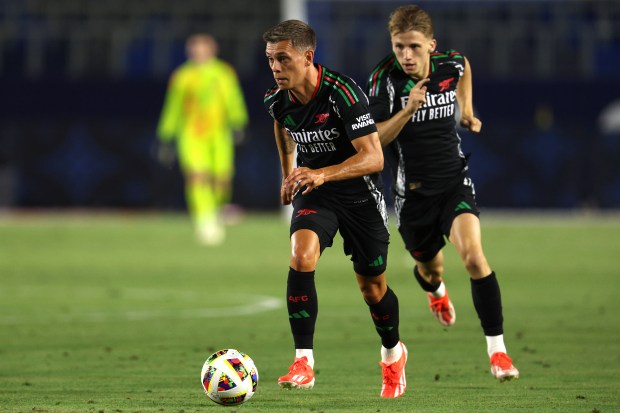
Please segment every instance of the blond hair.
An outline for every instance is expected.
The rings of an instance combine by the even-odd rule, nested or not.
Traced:
[[[408,5],[399,7],[393,11],[390,15],[388,23],[388,28],[390,35],[407,32],[412,30],[420,32],[429,38],[433,38],[433,26],[431,18],[427,12],[416,5]]]

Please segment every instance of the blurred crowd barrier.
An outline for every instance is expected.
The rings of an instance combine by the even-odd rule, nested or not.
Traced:
[[[165,169],[153,159],[154,133],[169,73],[184,60],[184,42],[187,35],[199,31],[211,32],[219,39],[222,57],[238,69],[250,111],[249,139],[237,150],[234,202],[250,209],[278,208],[279,168],[270,119],[262,105],[263,92],[272,84],[265,58],[261,32],[280,20],[278,0],[213,2],[197,1],[0,0],[0,207],[182,208],[184,201],[178,169]],[[471,170],[482,207],[508,208],[620,208],[620,173],[616,167],[620,146],[620,1],[418,1],[433,16],[439,48],[454,48],[470,58],[474,76],[474,106],[483,123],[483,134],[471,135],[461,130],[464,152],[471,153]],[[386,24],[390,10],[406,2],[353,0],[307,0],[307,18],[318,34],[317,61],[352,76],[362,86],[373,65],[390,50]]]

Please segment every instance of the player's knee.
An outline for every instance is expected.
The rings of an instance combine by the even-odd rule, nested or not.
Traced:
[[[386,291],[386,286],[378,283],[365,283],[360,285],[360,290],[365,301],[367,303],[372,305],[378,303],[383,297]]]
[[[188,173],[187,172],[186,177],[187,181],[191,184],[198,185],[206,185],[210,183],[210,175],[206,172],[199,172],[193,171]]]
[[[486,275],[488,272],[488,264],[484,255],[481,251],[479,252],[474,252],[466,253],[463,257],[463,262],[466,269],[470,275],[475,276]]]
[[[293,249],[290,260],[290,266],[297,271],[312,271],[316,268],[317,258],[316,253],[308,249],[298,247]]]

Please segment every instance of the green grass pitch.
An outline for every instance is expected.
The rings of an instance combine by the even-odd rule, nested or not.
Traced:
[[[503,295],[506,345],[521,374],[520,380],[499,384],[489,373],[484,339],[471,300],[469,282],[451,245],[446,246],[446,282],[457,311],[457,324],[449,329],[439,325],[429,311],[425,297],[411,275],[411,263],[394,228],[389,256],[388,279],[400,300],[401,338],[409,347],[408,388],[404,396],[395,400],[380,400],[379,340],[355,281],[350,262],[343,256],[340,239],[324,253],[316,272],[320,307],[315,344],[317,383],[312,391],[281,391],[275,382],[293,360],[293,351],[284,299],[289,254],[288,225],[279,215],[249,214],[241,224],[229,227],[225,245],[206,249],[195,242],[189,222],[184,215],[66,215],[1,216],[0,220],[0,412],[228,412],[370,412],[619,412],[620,402],[620,217],[555,216],[531,217],[483,214],[483,241],[487,257],[498,275]],[[203,361],[215,350],[232,347],[248,353],[255,360],[261,377],[256,395],[241,407],[219,407],[205,397],[198,379]]]

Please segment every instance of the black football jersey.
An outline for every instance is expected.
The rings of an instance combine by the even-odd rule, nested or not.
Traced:
[[[458,82],[464,71],[465,63],[463,55],[453,50],[442,52],[435,52],[430,55],[429,81],[425,84],[427,88],[426,103],[419,108],[394,141],[384,148],[384,153],[391,167],[394,182],[393,189],[397,194],[404,196],[408,190],[423,193],[432,193],[438,191],[467,168],[465,158],[460,147],[461,141],[456,129],[456,91]],[[378,123],[387,120],[405,107],[410,92],[417,82],[403,71],[393,52],[381,61],[374,69],[368,81],[368,92],[371,114]]]
[[[375,123],[369,112],[367,95],[351,78],[331,70],[319,64],[315,64],[318,71],[318,82],[312,98],[307,104],[302,104],[296,100],[293,94],[286,90],[280,90],[276,84],[266,91],[264,103],[271,116],[285,128],[297,146],[297,165],[314,169],[320,168],[340,163],[357,153],[350,141],[377,131]],[[375,192],[382,189],[381,175],[377,173],[349,180],[329,182],[323,185],[319,189],[333,192],[335,196],[342,196],[351,198],[366,197],[370,191]]]

